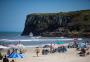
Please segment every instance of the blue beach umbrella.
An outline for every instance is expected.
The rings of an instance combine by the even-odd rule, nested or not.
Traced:
[[[18,53],[12,53],[7,57],[10,58],[23,58],[23,55]]]

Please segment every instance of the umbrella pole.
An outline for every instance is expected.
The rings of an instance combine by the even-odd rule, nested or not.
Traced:
[[[52,52],[52,43],[51,41],[50,52],[51,54]]]

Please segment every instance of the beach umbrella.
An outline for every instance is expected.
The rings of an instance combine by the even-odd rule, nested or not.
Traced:
[[[44,45],[43,48],[49,48],[51,46],[49,45]]]
[[[64,44],[64,42],[59,41],[57,42],[55,43],[57,44]]]
[[[23,55],[18,53],[10,53],[12,54],[8,55],[8,58],[23,58]]]
[[[2,45],[1,46],[0,44],[0,49],[8,49],[10,48]]]
[[[51,46],[54,48],[58,48],[58,46],[59,45],[55,44]]]
[[[12,48],[17,49],[17,46],[13,44],[9,44],[11,45],[8,45],[8,47]]]
[[[62,41],[59,41],[55,43],[59,46],[58,47],[62,46],[66,46],[67,45],[63,42]]]
[[[19,48],[24,48],[26,47],[22,44],[17,44],[16,47]]]

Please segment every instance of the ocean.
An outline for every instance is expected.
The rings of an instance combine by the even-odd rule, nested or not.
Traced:
[[[66,43],[76,41],[82,42],[83,41],[90,41],[90,38],[80,38],[76,39],[74,38],[60,37],[44,37],[38,36],[36,37],[24,36],[19,35],[22,33],[18,32],[0,32],[0,43],[3,44],[17,44],[19,42],[25,45],[25,46],[29,46],[42,45],[53,43],[54,43],[58,41],[62,41]]]

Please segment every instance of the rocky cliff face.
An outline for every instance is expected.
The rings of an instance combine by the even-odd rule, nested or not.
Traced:
[[[36,15],[36,13],[28,15],[27,15],[24,29],[22,33],[22,35],[28,35],[32,32],[34,36],[41,35],[44,33],[49,32],[56,32],[57,29],[60,29],[60,27],[64,27],[62,28],[67,29],[70,31],[77,30],[75,31],[80,31],[81,29],[80,28],[84,29],[84,31],[87,25],[90,26],[90,10],[83,10],[81,11],[70,12],[64,13],[37,13]]]

